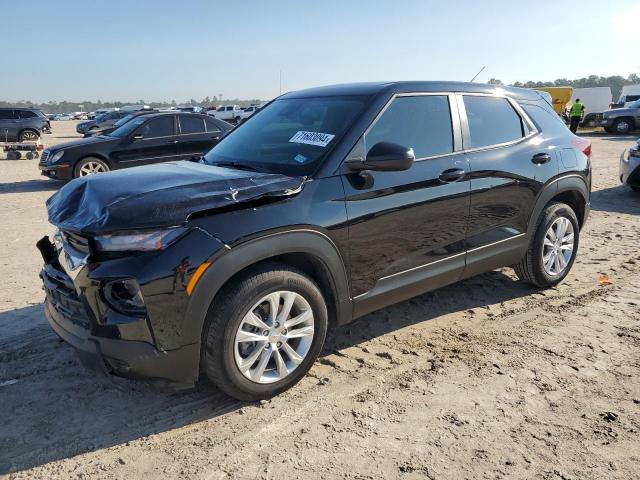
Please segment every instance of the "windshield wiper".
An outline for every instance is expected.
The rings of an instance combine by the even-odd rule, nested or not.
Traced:
[[[211,165],[215,166],[224,167],[229,167],[241,170],[260,172],[261,172],[261,170],[253,166],[241,163],[229,161],[225,162],[220,162],[212,163]]]

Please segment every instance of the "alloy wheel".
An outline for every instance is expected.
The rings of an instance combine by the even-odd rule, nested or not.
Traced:
[[[235,335],[234,348],[234,356],[237,367],[244,376],[255,383],[266,384],[281,380],[290,374],[303,362],[311,347],[314,335],[314,317],[310,304],[302,295],[289,291],[278,291],[269,294],[260,299],[243,318]]]
[[[616,126],[618,132],[623,133],[627,133],[630,128],[629,123],[623,120],[623,121],[618,122]]]
[[[38,136],[35,132],[31,131],[26,131],[21,134],[21,137],[23,141],[33,141],[37,140]]]
[[[555,220],[548,229],[545,235],[542,250],[542,259],[545,272],[551,276],[557,276],[564,272],[572,258],[574,247],[574,230],[573,225],[569,219],[565,217],[560,217]]]
[[[80,176],[85,176],[99,173],[103,173],[107,171],[104,165],[98,162],[90,161],[84,164],[80,169]]]

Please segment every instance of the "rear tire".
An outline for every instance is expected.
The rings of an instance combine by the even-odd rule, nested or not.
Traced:
[[[326,303],[320,290],[314,282],[302,272],[287,266],[275,263],[266,263],[251,270],[226,286],[218,293],[207,314],[203,336],[202,368],[207,377],[220,389],[229,395],[241,400],[254,401],[272,397],[292,387],[307,373],[322,349],[328,324]],[[290,315],[286,311],[289,297],[289,309]]]
[[[557,285],[567,276],[575,260],[579,243],[579,224],[574,211],[566,204],[552,201],[541,214],[533,237],[528,250],[523,259],[513,268],[519,278],[538,287],[545,288]],[[570,258],[567,254],[569,246],[571,245]],[[554,232],[561,233],[554,240]],[[571,241],[564,241],[571,236]],[[556,257],[558,262],[553,262]],[[565,229],[563,233],[562,229],[563,225]]]

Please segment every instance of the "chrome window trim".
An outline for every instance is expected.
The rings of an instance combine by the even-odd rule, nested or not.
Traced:
[[[477,93],[457,92],[455,97],[458,97],[458,106],[460,110],[460,114],[464,131],[463,138],[470,138],[470,132],[468,126],[468,120],[464,103],[464,96],[480,96],[506,99],[520,118],[523,123],[523,127],[528,128],[528,133],[520,138],[506,142],[473,148],[463,149],[464,153],[471,153],[500,148],[517,144],[528,140],[540,133],[538,129],[524,110],[514,99],[506,95],[491,93]]]

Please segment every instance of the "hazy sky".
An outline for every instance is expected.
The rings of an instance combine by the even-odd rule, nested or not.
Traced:
[[[0,34],[4,65],[0,74],[0,100],[57,100],[187,100],[222,94],[226,98],[271,98],[279,94],[279,74],[282,70],[284,92],[324,84],[358,81],[423,79],[468,80],[485,64],[487,68],[476,80],[485,82],[492,77],[508,82],[582,77],[591,74],[608,75],[640,72],[637,46],[640,42],[640,30],[634,24],[640,17],[640,0],[508,0],[307,1],[121,0],[100,1],[88,0],[29,0],[27,11],[23,1],[2,0],[2,26]]]

